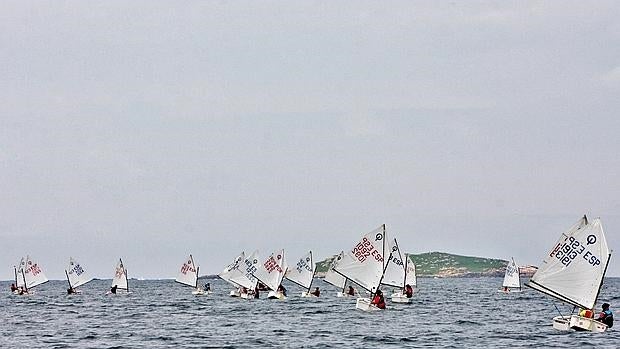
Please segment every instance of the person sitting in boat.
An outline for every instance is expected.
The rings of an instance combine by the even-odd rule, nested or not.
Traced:
[[[204,287],[204,291],[207,292],[211,291],[210,283],[206,283]]]
[[[282,295],[287,296],[287,291],[285,287],[281,284],[280,284],[277,289],[277,293],[278,292],[282,293]]]
[[[110,290],[110,291],[112,294],[116,294],[117,289],[117,285],[113,285]]]
[[[355,294],[355,289],[351,286],[349,286],[346,294],[350,296],[354,296]]]
[[[385,301],[383,296],[382,291],[378,290],[377,291],[371,303],[372,304],[376,305],[377,308],[381,309],[385,309],[386,307]]]
[[[602,305],[602,312],[598,314],[598,316],[596,320],[605,324],[610,328],[613,327],[613,314],[611,310],[609,309],[610,305],[611,304],[605,303],[603,304]]]
[[[13,292],[14,292],[18,290],[18,286],[17,288],[13,282],[10,287],[12,293]]]
[[[28,294],[28,290],[22,286],[22,287],[19,288],[18,294],[21,295]]]
[[[310,293],[313,295],[317,297],[321,296],[320,295],[320,292],[319,287],[316,287],[314,291]]]
[[[408,283],[405,287],[405,294],[407,298],[412,298],[413,294],[413,289],[411,285],[409,284]]]
[[[254,298],[257,299],[259,298],[259,289],[258,284],[255,288],[254,293]]]
[[[510,292],[508,287],[506,286],[505,285],[503,291],[506,292]]]
[[[75,289],[71,286],[67,289],[67,294],[70,295],[70,294],[74,294],[76,293]]]

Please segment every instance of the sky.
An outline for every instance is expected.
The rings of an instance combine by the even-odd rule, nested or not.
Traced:
[[[432,251],[515,260],[520,264],[539,264],[561,234],[582,216],[601,217],[610,248],[620,246],[620,9],[618,1],[184,1],[6,1],[0,5],[0,279],[12,279],[14,266],[24,254],[32,255],[50,279],[62,279],[70,256],[79,260],[92,276],[111,279],[117,259],[122,257],[131,277],[172,278],[190,252],[204,273],[217,274],[241,252],[258,249],[263,257],[283,247],[292,261],[311,249],[317,261],[352,247],[362,235],[385,223],[389,235],[397,237],[402,249],[413,254]],[[620,258],[612,257],[607,276],[620,276]]]

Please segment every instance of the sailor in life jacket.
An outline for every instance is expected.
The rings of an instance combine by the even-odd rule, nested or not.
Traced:
[[[378,290],[377,291],[371,303],[377,306],[377,308],[381,309],[385,309],[386,307],[385,301],[383,296],[382,291]]]
[[[606,303],[602,304],[602,312],[598,314],[598,316],[596,320],[606,324],[610,329],[613,325],[613,314],[611,310],[609,310],[610,305],[611,304]]]
[[[407,298],[412,298],[413,294],[413,289],[411,285],[409,284],[408,283],[405,287],[405,294]]]

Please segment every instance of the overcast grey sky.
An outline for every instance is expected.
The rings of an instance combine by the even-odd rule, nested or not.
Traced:
[[[241,251],[261,250],[261,257],[283,247],[292,259],[312,249],[318,260],[352,246],[361,235],[385,222],[405,251],[416,253],[435,251],[509,259],[512,255],[519,264],[538,264],[559,236],[585,213],[602,218],[610,247],[620,247],[620,7],[617,1],[490,2],[362,1],[17,1],[0,2],[0,279],[12,279],[13,267],[25,253],[36,257],[50,278],[64,278],[64,266],[73,255],[96,277],[111,278],[116,260],[121,256],[133,277],[172,277],[190,251],[206,273],[217,273]],[[608,275],[620,275],[620,258],[612,258]]]

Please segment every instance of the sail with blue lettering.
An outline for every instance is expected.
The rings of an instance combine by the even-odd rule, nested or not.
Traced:
[[[284,276],[289,280],[295,283],[308,290],[310,290],[316,268],[315,264],[313,262],[312,251],[310,251],[300,258],[297,263],[289,267]]]
[[[564,233],[563,233],[547,254],[542,264],[533,276],[527,286],[571,304],[584,309],[593,309],[595,305],[611,254],[607,244],[601,221],[597,218],[590,223],[585,216]]]
[[[255,290],[257,280],[253,277],[249,278],[246,276],[245,259],[246,261],[245,253],[241,251],[241,254],[234,259],[232,263],[225,267],[224,269],[218,276],[231,284],[236,287],[244,287],[249,290]]]
[[[70,287],[75,288],[83,285],[91,281],[93,279],[87,273],[82,265],[78,261],[71,257],[70,256],[69,265],[65,270],[66,274]]]
[[[521,288],[519,268],[515,262],[513,258],[511,258],[506,267],[505,274],[502,286],[506,288]]]

